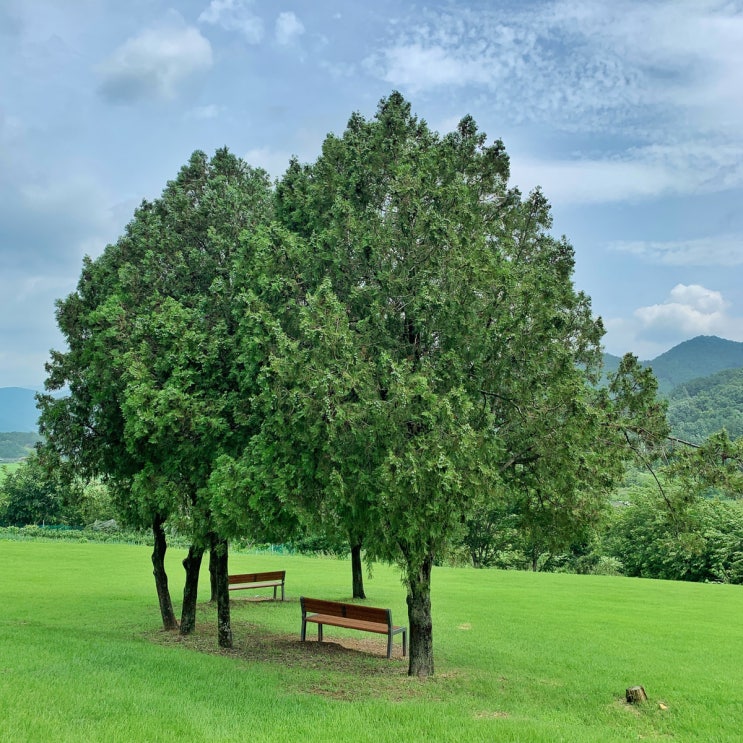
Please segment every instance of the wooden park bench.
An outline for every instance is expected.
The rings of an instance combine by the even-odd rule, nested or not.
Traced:
[[[277,588],[281,587],[281,600],[284,601],[285,571],[277,571],[230,575],[228,577],[228,587],[230,591],[248,589],[255,589],[273,587],[273,599],[276,600],[277,596]]]
[[[406,656],[407,640],[407,628],[393,625],[390,609],[377,608],[361,605],[336,602],[324,600],[300,597],[302,614],[301,641],[305,641],[307,621],[318,624],[318,641],[323,642],[323,625],[330,625],[387,635],[387,659],[391,658],[393,637],[397,634],[402,634],[402,655]]]

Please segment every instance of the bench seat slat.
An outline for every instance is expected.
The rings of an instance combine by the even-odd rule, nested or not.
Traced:
[[[306,616],[306,621],[322,624],[344,627],[351,629],[355,629],[383,634],[387,634],[391,631],[396,634],[406,628],[400,627],[390,626],[376,622],[345,618],[332,615],[326,615],[314,614]]]
[[[235,583],[230,584],[228,587],[229,590],[238,590],[246,588],[259,588],[281,586],[283,581],[268,581],[266,582],[257,582]]]
[[[268,572],[264,572],[228,575],[228,583],[244,583],[268,581],[283,581],[285,578],[285,571],[269,571]]]
[[[268,571],[259,573],[238,574],[228,575],[228,591],[248,589],[273,588],[274,600],[276,599],[276,589],[281,587],[281,600],[284,600],[285,571]]]

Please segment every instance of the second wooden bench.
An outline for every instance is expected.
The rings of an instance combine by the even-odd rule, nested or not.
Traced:
[[[281,587],[281,600],[284,601],[285,571],[271,571],[265,572],[230,575],[228,577],[228,588],[230,591],[246,589],[253,589],[273,587],[273,599],[276,600],[277,596],[277,588]]]
[[[397,634],[402,634],[402,655],[406,656],[407,640],[407,628],[393,625],[392,621],[391,610],[387,609],[310,598],[300,597],[302,613],[301,640],[306,641],[306,626],[307,622],[317,623],[318,627],[318,641],[323,641],[323,625],[330,625],[387,635],[387,659],[391,658],[393,636]]]

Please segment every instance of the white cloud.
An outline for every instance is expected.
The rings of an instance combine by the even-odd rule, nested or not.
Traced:
[[[145,98],[173,99],[177,95],[179,87],[193,75],[209,69],[212,64],[212,52],[210,43],[196,28],[187,26],[180,15],[172,10],[163,22],[154,27],[147,28],[124,42],[99,68],[102,79],[100,89],[102,94],[110,100],[127,102]]]
[[[526,158],[514,158],[511,165],[511,181],[525,192],[532,190],[537,185],[541,186],[549,200],[555,204],[582,204],[605,203],[629,200],[637,200],[677,192],[682,184],[671,171],[653,163],[636,160],[609,159],[601,160],[538,160]]]
[[[425,47],[419,43],[395,45],[384,50],[379,57],[369,59],[366,63],[368,69],[378,69],[381,77],[387,82],[407,88],[415,93],[444,86],[462,87],[473,84],[487,85],[493,78],[493,71],[468,53],[464,55],[440,46]]]
[[[286,172],[292,155],[288,152],[271,149],[270,147],[253,148],[244,154],[243,159],[249,164],[254,167],[262,168],[267,171],[272,178],[276,178],[281,176]]]
[[[743,235],[723,235],[684,241],[620,241],[609,244],[611,249],[631,254],[656,264],[680,266],[717,266],[730,267],[743,265]]]
[[[643,81],[648,104],[659,100],[683,108],[700,123],[704,123],[716,129],[725,128],[732,118],[740,123],[743,112],[743,99],[730,93],[740,86],[740,70],[743,65],[743,17],[740,4],[718,0],[704,0],[693,2],[664,1],[652,3],[623,0],[610,4],[599,4],[583,0],[557,0],[544,15],[544,21],[556,29],[568,32],[572,27],[581,38],[594,48],[611,50],[624,69],[637,71]]]
[[[235,31],[241,33],[250,44],[257,44],[263,39],[264,29],[262,19],[252,11],[252,0],[211,0],[210,5],[198,16],[200,22],[218,26],[228,31]]]
[[[627,128],[657,137],[658,115],[669,132],[696,131],[699,127],[737,137],[736,126],[743,124],[743,97],[733,94],[740,86],[740,70],[743,66],[743,12],[739,3],[705,0],[699,2],[618,0],[613,3],[598,3],[593,0],[554,0],[542,3],[519,3],[490,9],[459,7],[450,11],[418,10],[403,23],[396,24],[387,43],[367,60],[367,68],[380,79],[415,92],[478,85],[502,115],[516,122],[523,120],[541,122],[549,115],[551,123],[566,129],[606,131]]]
[[[723,298],[721,293],[698,285],[677,284],[671,291],[668,298],[665,302],[636,309],[633,315],[639,319],[645,332],[678,331],[685,335],[709,334],[724,321],[726,309],[729,305]]]
[[[673,145],[654,145],[630,148],[620,155],[609,156],[599,159],[576,156],[572,159],[544,160],[526,157],[513,158],[511,171],[512,181],[526,192],[540,184],[551,202],[566,204],[587,204],[639,200],[670,195],[713,193],[743,186],[743,143],[714,146],[704,142],[686,142]]]
[[[664,302],[635,309],[631,319],[609,319],[605,323],[607,329],[606,346],[610,352],[621,355],[630,349],[641,358],[650,359],[682,341],[700,335],[716,335],[730,340],[743,341],[743,319],[729,315],[730,304],[720,292],[698,285],[677,284],[670,292]]]
[[[277,18],[276,23],[276,39],[277,43],[284,46],[293,44],[305,31],[305,27],[296,15],[292,12],[281,12]]]

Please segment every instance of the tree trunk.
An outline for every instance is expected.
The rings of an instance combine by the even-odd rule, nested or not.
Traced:
[[[539,567],[538,563],[540,554],[539,550],[536,546],[532,546],[531,551],[531,568],[533,572],[539,572]]]
[[[217,556],[213,546],[210,550],[209,570],[210,576],[210,603],[217,603]]]
[[[186,573],[184,589],[180,631],[180,635],[188,635],[194,631],[196,622],[196,610],[198,594],[198,582],[204,549],[191,544],[187,556],[182,563]]]
[[[167,546],[163,525],[166,519],[161,514],[157,514],[153,517],[152,526],[154,544],[152,556],[153,571],[164,630],[173,630],[178,628],[178,623],[174,611],[168,586],[168,580],[164,563]]]
[[[430,591],[431,571],[433,563],[433,555],[428,555],[421,565],[415,566],[408,564],[408,590],[407,599],[410,636],[409,659],[409,676],[427,677],[434,674],[434,666]]]
[[[228,542],[212,534],[211,548],[215,555],[215,571],[216,577],[217,599],[218,643],[221,648],[233,648],[233,639],[231,629],[229,589],[228,584]]]
[[[352,582],[353,598],[358,599],[366,599],[363,582],[363,566],[361,553],[362,547],[362,539],[351,541],[351,555],[352,577]]]

